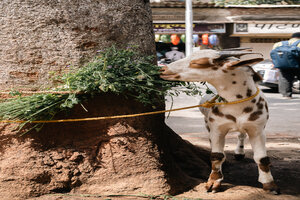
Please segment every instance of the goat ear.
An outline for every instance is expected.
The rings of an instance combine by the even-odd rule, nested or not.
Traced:
[[[254,70],[251,66],[248,66],[250,70],[252,73],[252,77],[254,81],[255,82],[259,82],[263,80],[262,76],[255,71]]]
[[[263,79],[260,74],[255,71],[254,70],[251,66],[246,66],[250,69],[247,71],[251,73],[250,74],[252,77],[254,82],[259,82],[263,80]]]
[[[190,61],[189,67],[192,68],[207,68],[212,66],[212,65],[209,58],[207,57],[202,58],[193,60]]]
[[[255,64],[264,60],[263,58],[252,58],[254,59],[241,60],[237,61],[233,61],[226,64],[228,69],[232,69],[236,67],[245,66],[246,66],[250,65]]]
[[[263,80],[262,76],[256,72],[254,72],[253,77],[254,82],[259,82]]]

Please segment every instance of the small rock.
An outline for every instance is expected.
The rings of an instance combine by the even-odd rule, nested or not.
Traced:
[[[69,159],[70,161],[77,162],[81,161],[83,158],[83,156],[78,152],[74,152],[73,154]]]
[[[79,169],[75,169],[73,172],[74,177],[75,176],[79,176],[81,173]]]
[[[42,161],[43,164],[46,165],[51,166],[55,165],[55,162],[53,161],[54,160],[49,157],[44,157]]]
[[[83,183],[76,177],[72,177],[71,182],[71,186],[73,187],[77,187],[81,185]]]
[[[60,162],[56,164],[56,169],[61,169],[63,166],[63,164],[64,163]]]
[[[63,155],[56,152],[53,152],[52,155],[52,159],[57,160],[63,160],[64,158],[64,156]]]

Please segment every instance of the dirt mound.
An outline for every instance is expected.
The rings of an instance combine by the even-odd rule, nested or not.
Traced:
[[[283,140],[287,141],[285,137],[279,141],[278,139],[269,139],[267,143],[276,146],[276,147],[270,149],[269,154],[272,161],[272,167],[271,169],[275,179],[281,189],[282,193],[281,195],[275,195],[263,191],[261,184],[257,182],[258,174],[257,167],[252,158],[253,154],[251,150],[246,150],[246,156],[244,160],[238,161],[234,160],[234,154],[233,150],[227,151],[227,159],[223,166],[223,171],[225,178],[220,192],[216,193],[207,193],[205,189],[205,183],[201,183],[190,190],[176,196],[167,198],[166,196],[162,196],[156,197],[152,196],[147,198],[140,195],[134,196],[104,196],[99,193],[98,195],[78,194],[71,194],[73,193],[55,195],[51,194],[42,196],[37,198],[33,198],[33,200],[56,200],[60,199],[69,200],[98,200],[102,199],[121,200],[143,200],[152,199],[161,200],[165,199],[190,200],[197,200],[201,199],[206,200],[252,200],[256,199],[263,200],[296,200],[300,199],[299,184],[300,184],[299,175],[300,164],[299,159],[300,158],[299,151],[294,148],[282,148],[282,142]],[[287,142],[292,145],[298,144],[295,139],[292,139]]]
[[[191,189],[209,175],[208,152],[196,147],[182,139],[164,124],[164,115],[149,116],[135,118],[95,121],[53,124],[46,124],[40,132],[31,132],[20,138],[13,125],[2,124],[0,138],[0,195],[2,199],[23,199],[51,193],[125,194],[136,194],[140,193],[155,194],[177,194]],[[120,96],[107,94],[96,97],[83,105],[88,111],[87,113],[81,106],[76,107],[69,113],[62,113],[57,118],[80,118],[144,112],[152,110],[152,107],[146,107],[130,99]]]

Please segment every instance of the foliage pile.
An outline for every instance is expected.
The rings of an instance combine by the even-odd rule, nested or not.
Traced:
[[[168,81],[162,80],[159,76],[159,66],[153,64],[153,57],[146,57],[139,54],[134,48],[118,49],[114,46],[102,51],[90,62],[78,69],[75,69],[70,72],[56,78],[62,84],[52,91],[71,91],[70,93],[62,94],[39,94],[11,99],[5,101],[0,103],[0,120],[22,120],[26,121],[20,127],[32,121],[43,120],[51,120],[58,113],[62,111],[66,111],[81,103],[99,93],[109,92],[133,97],[140,102],[153,106],[158,105],[163,100],[163,96],[171,95],[172,96],[177,95],[181,92],[185,92],[188,95],[194,95],[201,94],[199,87],[192,83]],[[33,128],[41,128],[42,124],[36,124]]]

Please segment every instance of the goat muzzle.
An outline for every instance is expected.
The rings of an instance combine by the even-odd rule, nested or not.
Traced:
[[[178,79],[180,76],[178,74],[171,71],[169,69],[167,66],[163,66],[159,71],[160,71],[160,78],[161,78],[165,80],[178,80]]]

